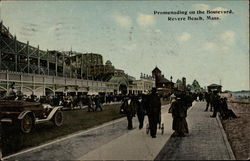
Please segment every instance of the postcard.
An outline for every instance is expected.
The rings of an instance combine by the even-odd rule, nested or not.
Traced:
[[[205,0],[201,1],[195,0],[160,0],[156,1],[146,0],[103,0],[86,1],[77,0],[51,1],[47,0],[39,1],[23,1],[1,0],[0,5],[0,100],[1,160],[194,160],[207,160],[216,159],[221,160],[250,159],[250,152],[249,135],[250,129],[249,112],[250,108],[249,69],[249,2],[245,0]]]

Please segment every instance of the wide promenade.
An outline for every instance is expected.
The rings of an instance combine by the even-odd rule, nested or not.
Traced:
[[[34,148],[29,149],[13,155],[5,157],[4,160],[84,160],[169,160],[186,160],[190,159],[205,160],[212,160],[216,159],[221,160],[226,160],[235,159],[230,146],[226,138],[224,131],[218,118],[210,118],[210,112],[204,112],[205,102],[197,102],[189,109],[187,119],[189,127],[189,134],[185,137],[170,137],[173,132],[171,128],[172,124],[172,116],[167,112],[169,107],[168,105],[162,108],[162,121],[165,125],[164,134],[162,135],[160,130],[158,130],[157,138],[152,138],[146,134],[145,125],[142,130],[138,130],[138,123],[137,118],[133,118],[134,129],[129,131],[126,129],[127,125],[127,121],[126,118],[119,119],[88,130],[76,133],[68,136]],[[147,124],[147,118],[145,118],[145,124]]]

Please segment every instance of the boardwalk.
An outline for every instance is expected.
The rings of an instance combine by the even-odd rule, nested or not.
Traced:
[[[218,122],[216,118],[209,118],[210,112],[204,112],[204,108],[205,104],[198,102],[189,111],[187,120],[189,125],[190,133],[187,137],[181,138],[172,138],[170,137],[173,132],[171,129],[172,119],[171,115],[167,112],[168,106],[164,106],[162,114],[162,120],[165,125],[165,131],[163,135],[158,130],[157,138],[152,139],[145,131],[145,127],[141,130],[138,129],[138,125],[137,118],[134,118],[135,129],[131,131],[126,131],[126,120],[122,119],[109,123],[103,125],[87,131],[79,133],[43,146],[33,149],[23,153],[5,158],[7,160],[11,160],[15,159],[22,160],[47,160],[51,159],[64,160],[130,160],[134,159],[139,160],[165,160],[169,159],[174,160],[181,160],[190,159],[205,160],[212,159],[225,160],[234,159],[230,148],[222,130],[220,122]]]
[[[188,119],[187,119],[189,126],[190,133],[187,137],[181,138],[170,138],[164,146],[164,147],[161,151],[156,158],[156,160],[190,160],[194,159],[201,160],[226,160],[235,159],[227,140],[226,141],[225,135],[220,122],[218,118],[210,118],[211,112],[204,112],[205,107],[205,103],[197,103],[189,112]]]

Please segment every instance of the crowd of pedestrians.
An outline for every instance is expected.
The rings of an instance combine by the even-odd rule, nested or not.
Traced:
[[[20,91],[14,91],[12,88],[10,91],[0,98],[0,100],[21,100],[31,102],[39,102],[43,104],[48,104],[52,106],[62,106],[67,109],[73,109],[77,108],[77,107],[81,109],[85,106],[86,106],[88,111],[90,112],[99,111],[97,110],[103,111],[103,105],[104,103],[109,104],[114,102],[118,102],[122,101],[124,96],[120,95],[107,94],[107,95],[103,94],[89,95],[88,94],[72,95],[68,94],[56,95],[41,96],[39,97],[33,94],[29,96],[25,95]]]
[[[157,125],[160,121],[161,106],[161,102],[160,98],[157,94],[156,92],[156,88],[153,88],[151,94],[147,95],[145,94],[137,95],[139,96],[131,95],[125,97],[121,106],[121,113],[126,114],[128,122],[128,130],[132,130],[133,129],[133,125],[132,120],[135,115],[137,115],[139,123],[139,129],[143,129],[144,118],[146,114],[148,117],[150,129],[150,133],[153,138],[157,137],[156,136]]]
[[[150,94],[143,94],[136,96],[131,95],[124,98],[123,102],[121,106],[121,113],[122,113],[126,114],[128,122],[128,127],[126,127],[130,130],[133,129],[133,124],[132,119],[137,115],[139,123],[139,129],[143,128],[144,117],[147,115],[149,124],[149,129],[151,137],[154,138],[156,137],[157,129],[157,125],[162,126],[161,123],[161,99],[158,95],[157,90],[156,88],[153,88]],[[171,106],[169,112],[172,113],[173,119],[173,129],[175,132],[173,136],[184,136],[184,133],[188,133],[188,128],[186,120],[187,113],[187,109],[192,106],[193,99],[193,95],[189,92],[184,92],[178,91],[173,94],[174,97],[171,97]]]
[[[188,91],[174,91],[170,97],[170,102],[171,104],[168,112],[172,114],[173,121],[172,124],[172,128],[174,131],[172,137],[183,137],[189,133],[188,126],[186,119],[187,115],[187,111],[192,105],[193,101],[206,101],[205,111],[209,110],[214,113],[212,113],[211,117],[216,117],[217,113],[221,113],[220,114],[221,119],[237,118],[234,112],[230,109],[228,109],[227,103],[227,99],[220,97],[217,91],[210,92],[206,92],[192,93]],[[148,118],[150,134],[152,138],[156,138],[157,124],[161,125],[161,100],[157,93],[156,88],[153,88],[150,94],[142,94],[137,96],[131,95],[124,98],[121,107],[120,111],[127,116],[128,124],[128,130],[133,129],[133,118],[137,115],[139,123],[139,129],[143,128],[144,117],[147,116]]]
[[[214,112],[213,113],[210,117],[216,117],[218,112],[219,113],[220,113],[221,118],[223,119],[238,118],[234,112],[230,109],[228,109],[227,101],[227,97],[223,98],[219,95],[217,91],[212,91],[214,92],[207,92],[205,93],[206,107],[205,111],[209,111],[208,110],[210,106],[210,112]]]
[[[13,90],[6,96],[2,99],[23,100],[34,102],[46,103],[53,106],[57,106],[61,105],[65,107],[73,108],[77,106],[81,108],[85,105],[88,112],[103,111],[103,104],[106,103],[118,102],[122,102],[120,109],[120,113],[125,114],[127,118],[128,124],[127,128],[129,130],[133,129],[133,118],[137,115],[139,123],[139,129],[143,128],[144,119],[146,115],[148,118],[150,134],[152,138],[156,138],[157,124],[161,125],[161,99],[158,94],[156,88],[152,88],[151,92],[148,94],[131,95],[133,94],[125,95],[68,95],[46,96],[42,96],[39,98],[33,94],[28,97],[24,95],[20,92],[14,92]],[[188,108],[192,106],[192,101],[206,101],[206,106],[205,111],[208,111],[210,106],[210,112],[213,112],[211,117],[216,117],[217,113],[220,113],[221,119],[238,118],[232,110],[228,109],[227,102],[226,98],[221,98],[217,91],[210,92],[206,92],[192,93],[188,91],[174,91],[170,97],[170,101],[171,105],[168,112],[172,114],[173,121],[172,124],[172,129],[174,130],[173,137],[184,137],[188,132],[188,125],[186,120]]]

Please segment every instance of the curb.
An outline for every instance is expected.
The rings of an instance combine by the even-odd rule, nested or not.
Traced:
[[[12,159],[10,158],[20,155],[24,153],[30,152],[40,148],[42,148],[49,145],[65,140],[70,139],[70,138],[85,134],[89,132],[97,129],[102,128],[109,125],[120,122],[126,120],[126,117],[122,117],[120,118],[106,122],[102,124],[94,126],[84,130],[78,131],[74,133],[63,136],[47,142],[47,143],[42,144],[34,147],[29,147],[31,148],[24,149],[19,152],[9,155],[5,156],[2,158],[0,158],[0,161],[8,159]],[[162,108],[164,108],[169,105],[163,105]]]
[[[49,145],[66,140],[77,136],[83,135],[91,131],[95,130],[99,128],[103,128],[104,127],[121,121],[126,120],[126,117],[121,117],[123,118],[120,118],[106,122],[102,124],[83,130],[70,134],[60,137],[43,144],[33,147],[32,147],[22,150],[19,152],[9,155],[3,157],[0,161],[12,158],[13,157],[20,155],[24,153],[30,152],[40,148],[42,148]]]
[[[222,133],[222,136],[228,152],[228,154],[231,160],[236,160],[235,156],[230,145],[226,134],[223,127],[220,119],[218,115],[217,114],[216,119],[219,125],[221,133]]]

